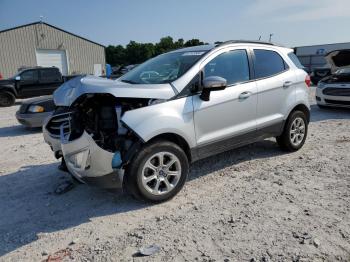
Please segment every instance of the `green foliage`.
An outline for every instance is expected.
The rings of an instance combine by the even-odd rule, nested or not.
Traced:
[[[120,66],[132,64],[138,64],[143,62],[153,57],[158,55],[175,49],[193,46],[201,45],[205,44],[198,39],[192,39],[185,42],[184,39],[181,38],[174,42],[173,38],[169,36],[161,38],[159,42],[155,44],[151,43],[140,43],[133,41],[131,41],[124,47],[121,45],[114,46],[110,44],[106,49],[106,59],[107,63],[113,66]]]

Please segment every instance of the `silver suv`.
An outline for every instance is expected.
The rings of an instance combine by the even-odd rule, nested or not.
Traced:
[[[76,78],[62,85],[54,94],[54,101],[57,107],[55,114],[45,122],[43,128],[45,140],[51,147],[57,158],[62,157],[70,173],[77,179],[83,182],[108,188],[115,187],[124,187],[135,197],[156,202],[170,199],[180,191],[187,178],[191,162],[270,137],[276,137],[277,142],[284,150],[295,151],[302,147],[306,139],[310,115],[309,110],[308,97],[310,80],[291,49],[260,42],[229,41],[218,45],[205,45],[177,50],[155,57],[138,66],[117,80],[111,80],[90,76]]]

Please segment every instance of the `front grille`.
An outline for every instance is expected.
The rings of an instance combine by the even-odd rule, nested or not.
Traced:
[[[51,136],[55,138],[59,138],[60,137],[60,133],[61,125],[63,128],[63,132],[65,136],[69,134],[70,134],[71,130],[70,126],[70,121],[72,117],[70,112],[66,113],[58,114],[51,118],[46,126],[46,128]]]
[[[325,102],[331,104],[346,105],[350,106],[350,101],[346,101],[336,100],[325,99]]]
[[[325,95],[336,96],[350,96],[350,88],[342,88],[328,87],[330,88],[326,88],[323,90],[323,94]]]

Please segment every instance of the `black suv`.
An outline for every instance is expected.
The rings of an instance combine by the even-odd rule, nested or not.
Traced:
[[[19,72],[14,76],[8,79],[0,80],[0,106],[10,106],[14,104],[16,98],[27,98],[45,95],[49,95],[53,93],[55,89],[59,87],[62,83],[76,76],[62,76],[58,68],[54,67],[35,67],[33,68],[27,68]]]

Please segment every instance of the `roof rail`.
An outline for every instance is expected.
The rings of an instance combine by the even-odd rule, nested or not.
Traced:
[[[251,40],[227,40],[229,41],[225,41],[217,44],[216,47],[217,47],[229,44],[246,43],[257,44],[272,45],[272,46],[276,45],[270,42],[266,42],[255,40],[257,41]]]

